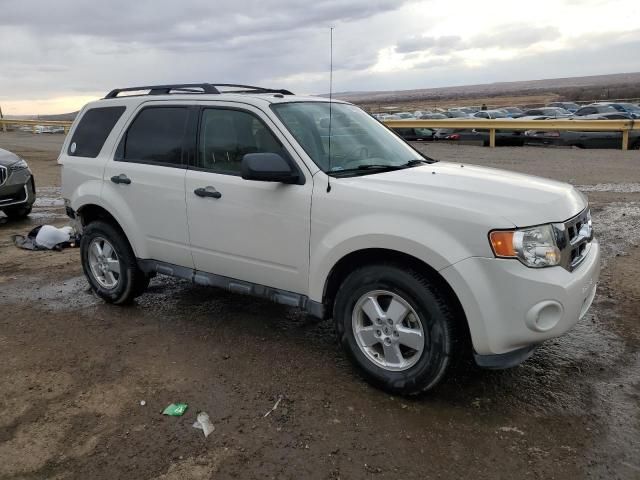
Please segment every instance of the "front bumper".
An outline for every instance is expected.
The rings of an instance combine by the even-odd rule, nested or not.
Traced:
[[[35,181],[29,169],[24,169],[13,172],[10,172],[5,182],[0,187],[0,209],[7,208],[12,208],[24,206],[31,206],[35,201]]]
[[[528,268],[515,259],[472,257],[448,267],[440,272],[457,294],[466,315],[478,364],[495,368],[511,366],[520,362],[514,362],[513,358],[524,360],[531,353],[532,347],[548,339],[560,336],[574,326],[586,313],[594,298],[600,270],[600,248],[597,240],[592,240],[583,262],[572,273],[559,266],[539,269]],[[502,364],[498,355],[504,355]],[[484,359],[477,356],[491,356]]]

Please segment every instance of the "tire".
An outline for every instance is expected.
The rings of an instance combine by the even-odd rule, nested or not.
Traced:
[[[13,220],[17,220],[25,218],[31,213],[33,207],[30,206],[26,207],[8,208],[4,210],[5,215],[9,218]]]
[[[350,358],[368,382],[392,394],[416,395],[434,388],[444,377],[453,362],[454,348],[461,344],[462,334],[458,331],[452,303],[444,292],[425,276],[404,266],[392,264],[380,264],[361,268],[353,272],[345,279],[338,292],[334,306],[334,316],[339,341]],[[380,319],[372,319],[365,311],[372,311],[373,297],[386,316]],[[401,311],[403,307],[408,311],[402,322],[395,323],[401,317],[393,314]],[[423,348],[419,351],[420,332],[422,336]],[[407,347],[408,343],[419,348]],[[365,346],[376,341],[375,345]],[[388,322],[391,317],[393,325]]]
[[[106,302],[116,304],[129,304],[135,298],[143,293],[149,282],[149,276],[139,269],[132,249],[123,232],[111,224],[101,221],[95,221],[85,227],[80,244],[81,261],[84,273],[93,291]]]

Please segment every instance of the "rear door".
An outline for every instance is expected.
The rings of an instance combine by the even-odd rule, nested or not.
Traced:
[[[119,214],[129,216],[126,223],[136,230],[139,240],[137,256],[162,261],[175,265],[194,268],[189,246],[185,199],[186,149],[188,121],[192,107],[166,102],[148,102],[141,105],[128,127],[122,134],[113,159],[105,167],[103,198],[111,198],[121,205],[115,209]]]
[[[195,159],[186,176],[186,196],[191,246],[196,269],[236,279],[298,293],[306,294],[308,286],[310,219],[312,188],[312,178],[285,138],[266,115],[253,106],[221,102],[203,107],[199,117],[199,132]],[[278,153],[295,161],[305,181],[303,185],[243,180],[240,171],[242,158],[245,154],[260,152]],[[202,189],[215,192],[215,196],[199,196]]]

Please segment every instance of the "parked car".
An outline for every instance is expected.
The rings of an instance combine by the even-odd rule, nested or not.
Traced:
[[[611,112],[589,115],[585,115],[573,118],[579,120],[629,120],[633,118],[629,113],[614,111],[616,112]]]
[[[429,113],[421,116],[420,119],[445,119],[449,118],[448,116],[442,113]]]
[[[590,105],[584,106],[575,112],[574,116],[581,116],[598,114],[609,113],[614,113],[619,111],[610,105],[596,104],[592,104]]]
[[[115,90],[82,108],[62,146],[62,191],[68,213],[82,231],[80,259],[91,289],[107,302],[125,305],[146,290],[150,276],[159,273],[244,294],[256,295],[297,308],[321,318],[334,318],[340,344],[368,381],[395,394],[417,394],[437,386],[456,360],[469,354],[483,367],[504,368],[523,362],[543,341],[560,336],[585,315],[593,299],[599,275],[600,247],[594,238],[587,198],[570,184],[478,166],[439,162],[424,156],[355,105],[317,97],[299,97],[286,91],[242,86],[242,92],[225,93],[223,85],[202,84],[141,87]],[[331,133],[320,124],[331,114]]]
[[[392,130],[399,134],[404,140],[409,141],[434,141],[434,130],[425,128],[410,128],[404,127],[402,128],[393,128]]]
[[[448,118],[469,118],[470,114],[463,112],[465,111],[455,110],[450,110],[444,113],[444,115]]]
[[[23,218],[29,215],[36,197],[35,181],[32,173],[26,161],[10,151],[0,149],[0,210],[7,216],[12,219],[18,219]]]
[[[533,146],[559,146],[585,148],[620,149],[622,145],[622,133],[613,131],[600,132],[584,131],[547,131],[531,130],[525,132],[525,144]],[[627,119],[623,113],[607,113],[599,115],[590,115],[579,117],[580,120],[586,119],[593,120]],[[634,130],[629,131],[629,149],[640,149],[640,131]]]
[[[443,128],[439,128],[435,130],[434,135],[434,141],[438,141],[447,140],[450,135],[457,133],[468,131],[471,131],[467,129],[457,129]]]
[[[484,110],[476,112],[471,116],[475,118],[494,119],[499,119],[497,118],[505,119],[509,118],[507,113],[501,110]]]
[[[558,107],[543,107],[541,108],[529,109],[523,112],[522,117],[537,117],[537,116],[549,118],[560,118],[572,116],[570,112],[562,108]]]
[[[401,112],[394,114],[401,119],[413,119],[415,118],[414,115],[408,112]]]
[[[525,115],[522,109],[521,109],[517,107],[503,107],[499,110],[505,111],[509,117],[513,118],[517,118],[521,117]]]
[[[619,112],[628,114],[631,118],[635,119],[640,118],[640,106],[635,105],[631,103],[627,103],[625,102],[621,103],[615,102],[599,102],[594,105],[610,106]]]
[[[483,146],[489,146],[490,142],[490,137],[489,130],[485,129],[473,129],[471,130],[462,130],[448,135],[445,139],[450,141],[461,142],[481,142]],[[496,146],[520,146],[524,145],[524,136],[522,131],[518,130],[496,130],[495,138]]]
[[[579,105],[573,102],[552,102],[548,104],[545,106],[550,107],[554,107],[561,108],[571,113],[575,113],[580,107]]]

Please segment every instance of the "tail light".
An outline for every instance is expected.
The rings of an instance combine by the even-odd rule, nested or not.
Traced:
[[[460,139],[460,135],[458,134],[452,134],[448,136],[445,138],[448,140],[458,140]]]

